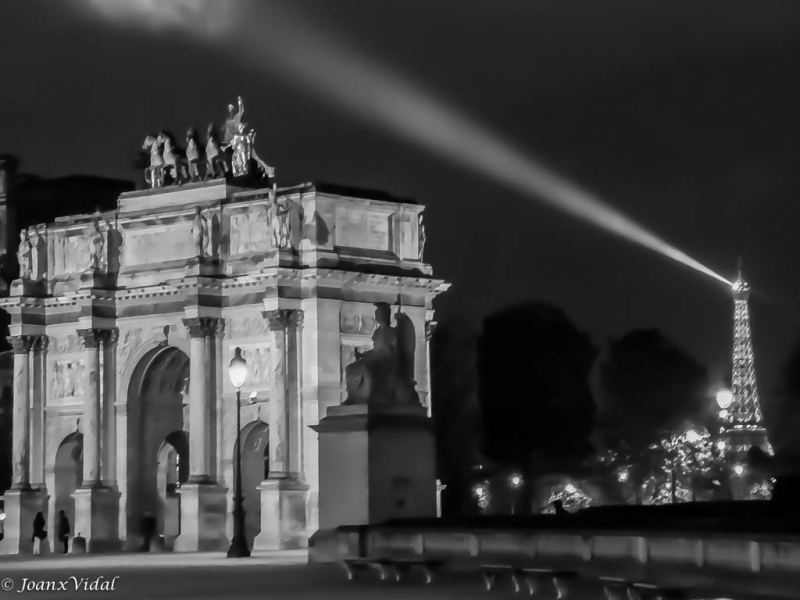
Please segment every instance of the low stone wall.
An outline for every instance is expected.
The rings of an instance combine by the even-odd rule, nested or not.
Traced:
[[[716,533],[621,531],[572,531],[516,529],[485,529],[469,531],[450,529],[427,530],[398,527],[369,526],[358,528],[343,527],[326,533],[319,532],[310,550],[313,560],[340,560],[359,557],[429,557],[464,563],[479,562],[568,566],[580,572],[618,576],[647,572],[652,577],[695,582],[691,585],[713,584],[718,581],[760,592],[767,588],[761,583],[778,584],[791,590],[790,597],[797,597],[800,589],[800,536],[756,535]],[[770,593],[781,593],[770,587]]]

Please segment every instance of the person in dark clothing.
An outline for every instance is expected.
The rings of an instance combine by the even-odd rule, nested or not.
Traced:
[[[69,549],[70,523],[63,509],[59,513],[59,517],[57,533],[58,540],[63,544],[63,553],[67,554]]]
[[[146,512],[143,517],[142,526],[142,532],[144,537],[143,552],[149,552],[150,550],[152,541],[156,534],[157,526],[157,522],[155,517],[151,512]]]
[[[47,533],[45,529],[46,523],[43,513],[39,511],[33,521],[33,530],[32,541],[34,548],[33,555],[41,555],[42,544],[47,537]]]
[[[555,500],[553,504],[554,511],[556,516],[565,516],[570,513],[564,509],[562,500]]]

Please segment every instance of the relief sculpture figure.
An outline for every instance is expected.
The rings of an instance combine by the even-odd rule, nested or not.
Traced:
[[[413,325],[407,315],[399,312],[396,316],[397,327],[391,328],[391,307],[385,303],[376,303],[375,317],[377,325],[372,337],[373,348],[363,353],[356,353],[356,360],[345,368],[345,377],[347,396],[343,404],[350,405],[361,405],[366,404],[387,407],[410,406],[420,406],[419,397],[415,390],[414,371],[414,351],[416,337]]]
[[[195,208],[195,216],[192,223],[192,232],[195,248],[196,256],[201,257],[207,256],[207,248],[209,240],[209,231],[207,219],[202,214],[200,206]]]
[[[97,271],[102,271],[105,267],[105,245],[105,238],[101,229],[99,219],[94,224],[88,240],[90,260],[90,269]]]
[[[17,256],[20,268],[20,279],[30,279],[32,272],[32,258],[33,248],[29,238],[29,233],[27,229],[22,229],[20,233],[20,241]]]

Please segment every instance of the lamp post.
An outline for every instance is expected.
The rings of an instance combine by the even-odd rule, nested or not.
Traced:
[[[230,382],[236,390],[236,400],[237,420],[236,429],[237,433],[236,442],[236,463],[233,517],[234,521],[233,537],[227,553],[227,558],[239,558],[251,556],[245,535],[245,513],[243,505],[242,482],[241,435],[241,389],[248,375],[247,365],[241,353],[241,348],[237,347],[233,358],[230,363],[228,371]]]
[[[509,478],[509,482],[511,486],[512,490],[512,494],[511,513],[513,516],[515,513],[515,509],[518,497],[519,490],[522,484],[523,480],[521,475],[514,473]]]

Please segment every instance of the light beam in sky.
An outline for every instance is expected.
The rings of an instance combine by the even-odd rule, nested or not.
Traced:
[[[541,161],[511,144],[413,82],[352,48],[344,41],[285,14],[272,14],[264,24],[246,22],[231,0],[82,0],[103,16],[124,25],[137,21],[139,25],[154,28],[177,28],[212,42],[222,37],[226,50],[266,71],[277,69],[313,94],[322,95],[359,119],[371,122],[469,169],[482,173],[515,190],[639,245],[650,249],[729,285],[730,281],[654,234],[592,193],[560,175]]]

